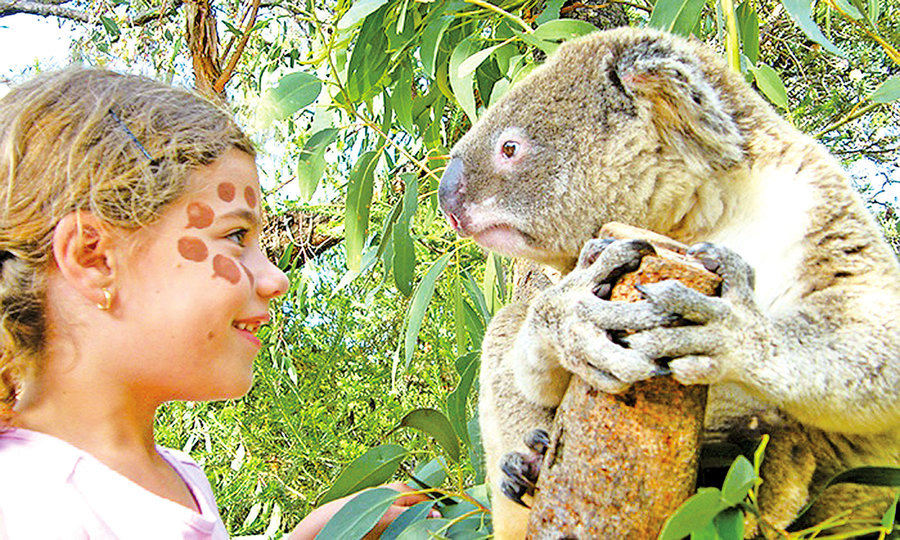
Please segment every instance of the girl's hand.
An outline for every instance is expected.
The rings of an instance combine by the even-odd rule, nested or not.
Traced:
[[[286,540],[312,540],[331,518],[348,502],[359,493],[355,493],[330,502],[314,510],[292,531]],[[409,507],[429,499],[425,494],[412,494],[402,496],[396,500],[377,524],[363,539],[377,539],[390,523]],[[415,491],[402,482],[395,482],[383,486],[401,493]],[[436,510],[432,510],[432,517],[441,517]]]

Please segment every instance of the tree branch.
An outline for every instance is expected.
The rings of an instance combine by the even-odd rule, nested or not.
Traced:
[[[53,17],[85,23],[91,22],[88,14],[82,10],[66,7],[61,5],[68,2],[46,1],[16,0],[0,0],[0,18],[20,13],[36,15],[44,17]]]
[[[226,66],[215,82],[213,86],[214,91],[218,94],[222,93],[226,84],[231,77],[238,62],[242,54],[256,21],[258,11],[260,4],[260,0],[253,0],[250,17],[240,41],[230,57]]]

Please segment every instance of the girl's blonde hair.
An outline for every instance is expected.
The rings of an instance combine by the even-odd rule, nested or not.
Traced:
[[[53,230],[61,218],[75,210],[88,211],[114,226],[132,229],[154,222],[163,207],[184,193],[190,172],[212,162],[232,147],[254,155],[253,145],[224,108],[200,96],[146,78],[96,69],[74,67],[40,75],[12,89],[0,102],[0,311],[0,427],[5,413],[9,416],[25,378],[40,368],[39,361],[44,345],[46,275],[52,261]]]

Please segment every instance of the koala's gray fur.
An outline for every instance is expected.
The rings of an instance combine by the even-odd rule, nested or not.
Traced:
[[[711,384],[707,429],[726,437],[766,430],[772,437],[765,456],[761,500],[765,520],[778,528],[787,526],[807,500],[832,474],[856,465],[900,465],[900,274],[896,260],[836,161],[819,145],[784,121],[714,53],[698,43],[650,30],[621,28],[570,41],[487,112],[454,147],[440,190],[441,203],[454,229],[492,250],[541,262],[568,275],[528,301],[510,304],[494,317],[483,345],[480,405],[481,425],[493,495],[497,538],[522,538],[528,511],[500,495],[498,462],[504,453],[522,450],[522,435],[533,428],[548,426],[572,371],[611,393],[656,373],[656,359],[669,358],[673,375],[684,384]],[[581,248],[608,221],[620,221],[661,233],[686,243],[711,242],[694,250],[724,277],[722,298],[700,298],[669,282],[647,289],[647,301],[620,307],[595,296],[592,288],[629,249],[628,243],[613,243],[591,265],[576,266]],[[848,484],[833,488],[808,517],[811,522],[885,492]],[[609,340],[607,331],[621,327],[640,330],[621,345]],[[700,324],[676,329],[663,326],[674,313]],[[868,506],[871,517],[886,506]]]

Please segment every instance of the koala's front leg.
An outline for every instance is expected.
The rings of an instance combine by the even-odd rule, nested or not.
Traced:
[[[628,303],[607,301],[613,285],[624,274],[638,269],[643,256],[655,253],[650,243],[639,240],[622,241],[592,240],[583,247],[577,267],[556,285],[542,292],[530,305],[523,325],[517,336],[513,352],[515,359],[514,370],[516,383],[523,395],[546,407],[557,406],[569,382],[566,373],[574,373],[595,387],[607,393],[621,393],[635,382],[668,372],[645,354],[622,346],[619,337],[623,331],[645,330],[674,322],[678,318],[649,302]]]

